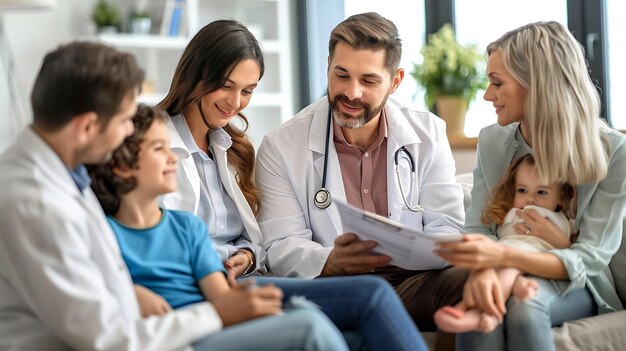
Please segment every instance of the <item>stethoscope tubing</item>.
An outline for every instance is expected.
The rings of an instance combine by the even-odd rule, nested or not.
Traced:
[[[316,192],[314,198],[314,205],[320,209],[325,209],[330,206],[332,199],[330,192],[326,189],[326,185],[328,162],[328,157],[331,131],[332,121],[332,110],[329,106],[328,113],[327,128],[326,133],[324,161],[321,189]],[[411,205],[407,202],[405,193],[401,181],[399,173],[399,155],[402,151],[408,158],[411,171],[411,184],[408,195],[410,195],[414,190],[416,182],[416,169],[414,159],[411,153],[407,150],[405,146],[401,146],[394,154],[394,164],[401,195],[405,204],[406,208],[414,212],[422,212],[424,211],[422,207],[418,205]]]

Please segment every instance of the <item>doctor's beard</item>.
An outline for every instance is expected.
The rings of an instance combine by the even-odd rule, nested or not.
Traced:
[[[363,103],[359,98],[352,101],[344,95],[338,95],[334,97],[333,101],[330,101],[330,97],[328,94],[329,105],[333,112],[333,116],[335,123],[341,127],[351,129],[361,128],[375,117],[378,116],[384,107],[388,99],[390,93],[388,92],[385,96],[380,105],[373,108],[368,103]],[[363,108],[363,112],[358,116],[343,113],[339,108],[338,105],[342,101],[352,107],[359,108]]]

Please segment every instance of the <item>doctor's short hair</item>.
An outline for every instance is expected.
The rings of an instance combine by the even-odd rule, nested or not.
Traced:
[[[506,215],[513,207],[513,203],[516,191],[516,177],[521,164],[525,164],[530,166],[537,170],[535,158],[532,154],[527,154],[514,161],[507,169],[498,183],[493,188],[491,192],[491,197],[481,216],[481,220],[484,224],[488,225],[492,224],[501,225]],[[560,183],[559,192],[559,199],[562,205],[557,208],[556,211],[562,211],[569,215],[570,203],[574,195],[574,190],[573,186],[567,183]]]
[[[31,96],[34,124],[45,130],[53,132],[60,129],[76,116],[88,112],[96,112],[103,127],[106,127],[111,118],[121,110],[122,103],[125,97],[134,92],[140,90],[144,77],[144,72],[137,63],[133,55],[120,51],[99,43],[83,42],[74,42],[61,46],[46,55],[35,81]]]
[[[398,68],[400,63],[402,52],[402,45],[397,28],[393,22],[375,12],[370,12],[353,15],[336,26],[331,33],[329,43],[329,55],[332,60],[336,46],[340,41],[355,49],[385,50],[385,66],[392,76]]]
[[[104,211],[108,215],[115,215],[119,209],[121,196],[126,194],[136,188],[137,184],[136,178],[132,177],[122,177],[115,173],[115,169],[136,169],[140,156],[140,147],[146,133],[156,120],[162,123],[166,122],[168,117],[163,111],[140,103],[136,114],[133,118],[134,128],[134,133],[126,138],[122,144],[113,152],[111,160],[107,163],[87,166],[90,175],[92,179],[91,187],[99,201]]]

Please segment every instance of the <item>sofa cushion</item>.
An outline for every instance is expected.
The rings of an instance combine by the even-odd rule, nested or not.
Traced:
[[[578,320],[570,321],[557,328],[553,328],[553,332],[556,349],[569,351],[578,350],[626,350],[626,311],[619,311]]]

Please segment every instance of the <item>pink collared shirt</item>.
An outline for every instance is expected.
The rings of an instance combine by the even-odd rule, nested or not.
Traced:
[[[387,127],[386,116],[384,108],[379,119],[378,135],[370,147],[366,150],[357,145],[349,144],[346,140],[341,128],[337,124],[333,123],[334,144],[338,155],[347,202],[356,207],[388,217],[387,184]]]

